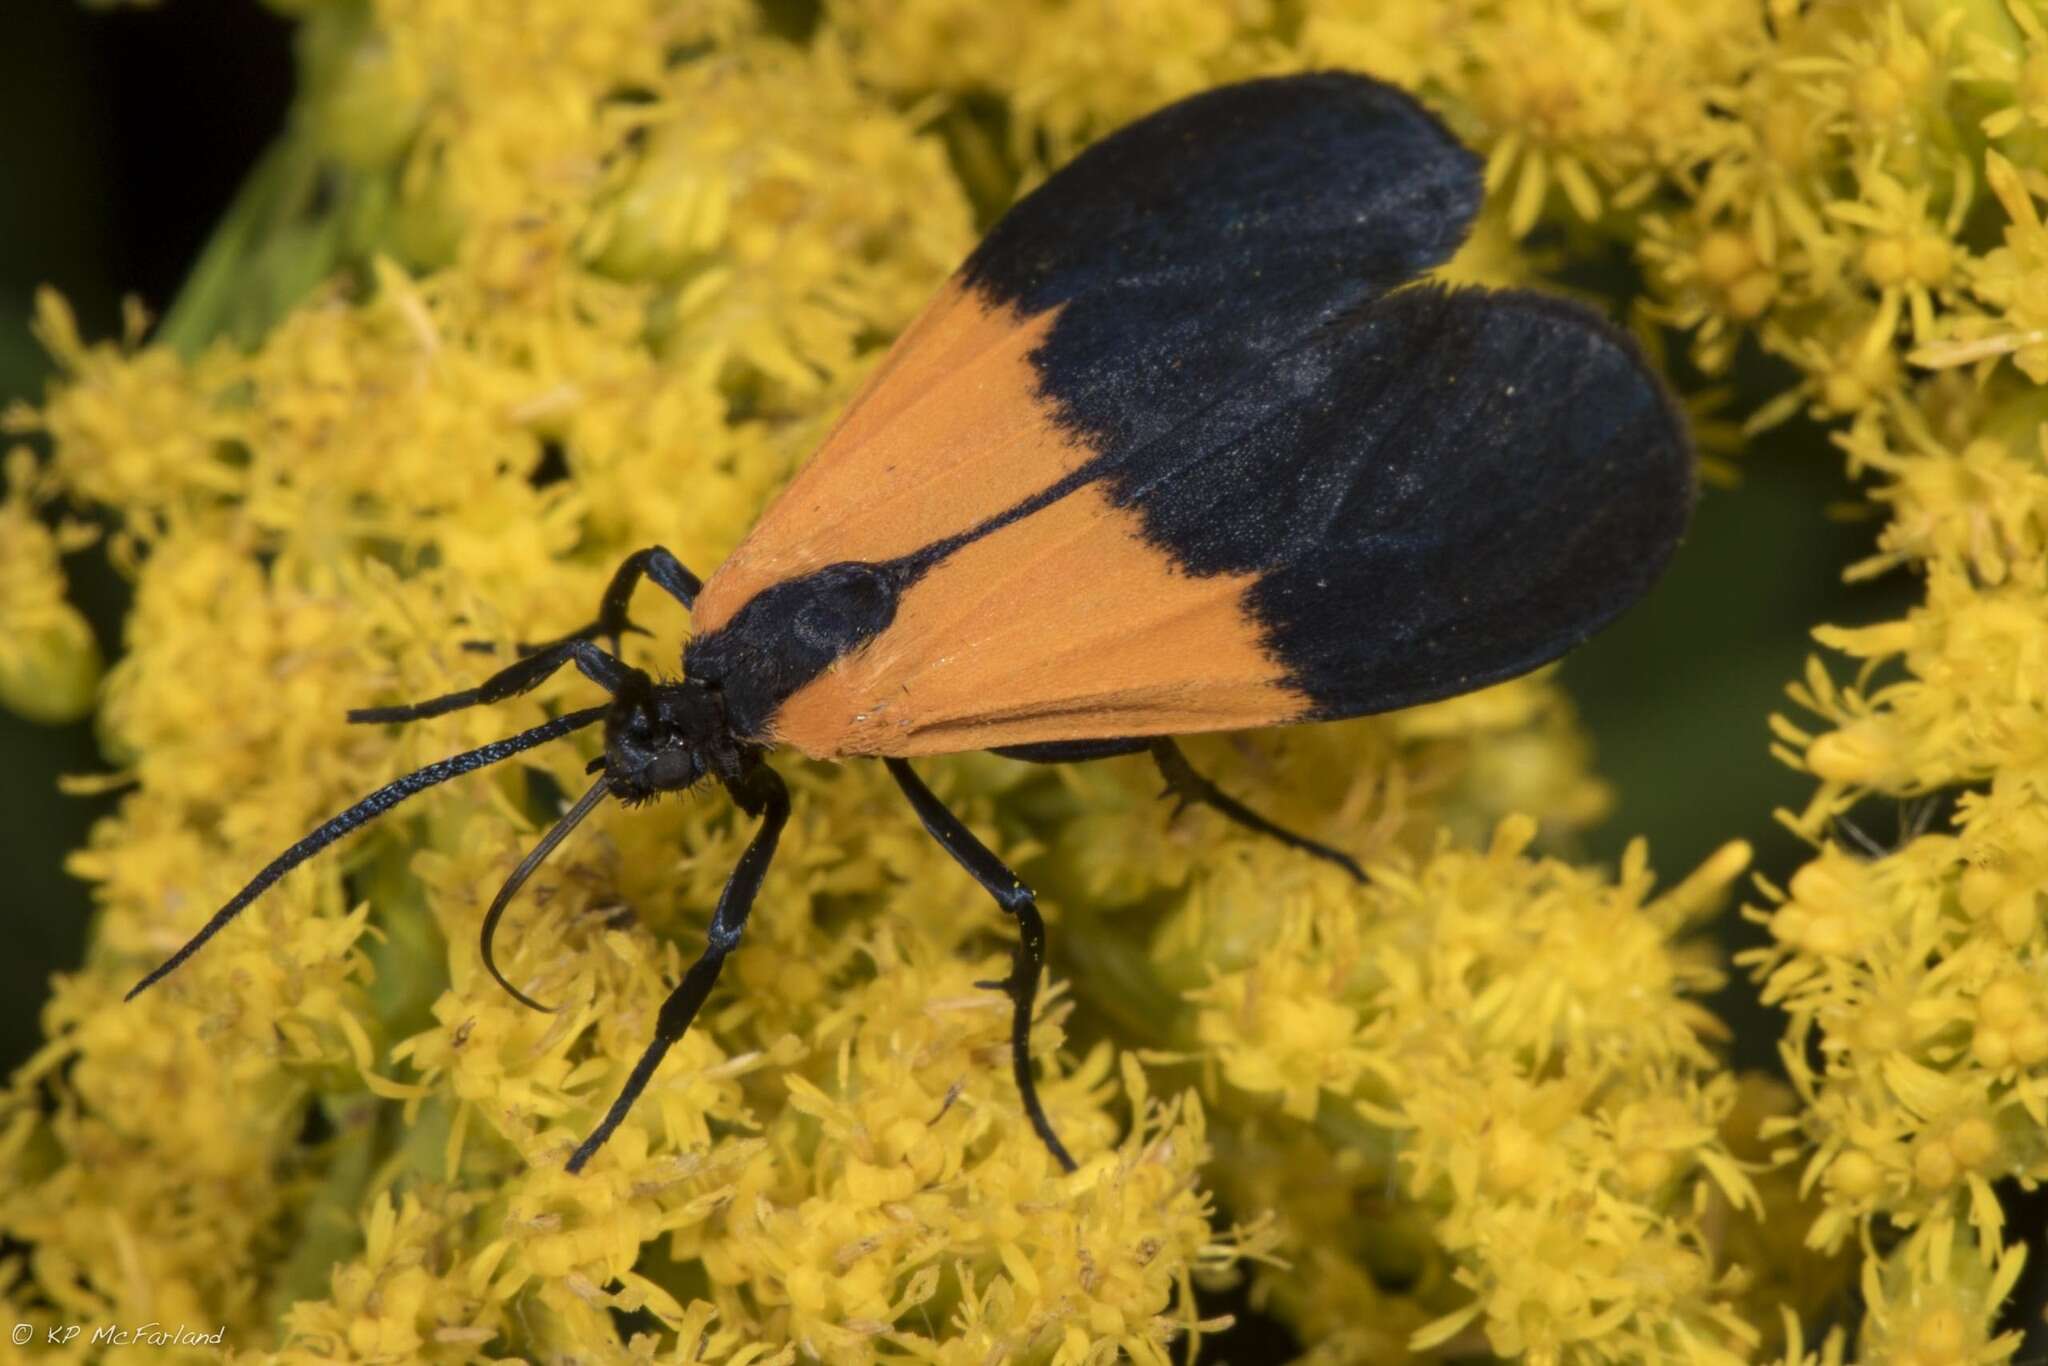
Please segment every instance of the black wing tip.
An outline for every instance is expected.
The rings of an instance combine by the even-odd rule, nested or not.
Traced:
[[[1359,258],[1354,271],[1406,281],[1452,254],[1466,238],[1484,200],[1483,163],[1414,93],[1360,72],[1328,69],[1268,76],[1212,87],[1166,104],[1098,138],[1003,216],[959,269],[961,282],[1000,304],[1023,304],[1030,313],[1059,300],[1038,297],[1076,246],[1094,250],[1088,212],[1093,204],[1166,193],[1200,210],[1228,211],[1238,203],[1208,185],[1230,183],[1234,169],[1253,165],[1262,176],[1274,162],[1296,157],[1315,171],[1304,183],[1327,186],[1335,167],[1358,166],[1360,195],[1397,183],[1407,189],[1391,206],[1412,235],[1390,259]],[[1135,184],[1167,170],[1172,161],[1209,169],[1207,174],[1140,189]],[[1259,131],[1279,127],[1299,130],[1278,148],[1260,142]]]
[[[1624,380],[1634,382],[1643,410],[1638,424],[1656,439],[1647,443],[1663,456],[1658,462],[1671,483],[1673,522],[1672,547],[1680,543],[1697,502],[1699,485],[1697,453],[1683,403],[1636,336],[1597,307],[1579,299],[1525,287],[1499,288],[1425,280],[1365,307],[1335,325],[1344,327],[1371,314],[1373,309],[1428,299],[1449,306],[1473,306],[1503,312],[1522,312],[1561,324],[1559,338],[1572,337],[1605,355],[1616,371],[1601,381],[1602,391],[1613,395]]]
[[[1431,256],[1446,260],[1466,239],[1484,203],[1484,159],[1455,135],[1445,120],[1415,93],[1400,86],[1360,72],[1333,68],[1271,77],[1216,88],[1207,94],[1226,95],[1266,84],[1289,91],[1316,91],[1357,101],[1371,117],[1397,119],[1418,134],[1417,151],[1435,163],[1433,176],[1417,178],[1428,201],[1424,213],[1441,219],[1442,229]]]
[[[1616,440],[1635,467],[1638,495],[1633,501],[1636,534],[1630,538],[1641,552],[1630,564],[1630,586],[1609,610],[1588,621],[1557,658],[1591,638],[1649,592],[1671,564],[1688,531],[1699,499],[1698,456],[1682,402],[1634,334],[1597,308],[1580,300],[1526,288],[1482,292],[1497,305],[1553,319],[1612,368],[1597,381],[1601,394],[1618,406],[1631,385],[1638,413],[1617,429],[1626,434]]]
[[[1444,118],[1426,104],[1418,94],[1399,85],[1365,73],[1339,68],[1327,68],[1258,78],[1216,88],[1190,97],[1190,101],[1271,87],[1290,94],[1299,91],[1325,92],[1362,102],[1374,114],[1388,114],[1403,118],[1435,139],[1443,155],[1462,164],[1471,181],[1475,209],[1482,196],[1483,158],[1453,135]]]
[[[1561,657],[1591,638],[1646,595],[1672,561],[1690,523],[1698,489],[1694,447],[1682,405],[1634,336],[1586,302],[1526,289],[1498,290],[1425,281],[1382,298],[1331,324],[1331,341],[1353,327],[1374,330],[1415,350],[1454,358],[1435,380],[1471,400],[1490,383],[1530,388],[1531,407],[1494,408],[1492,426],[1471,428],[1498,471],[1481,500],[1506,496],[1533,507],[1561,497],[1555,514],[1501,524],[1477,518],[1472,532],[1545,549],[1539,579],[1550,587],[1536,597],[1512,575],[1475,571],[1473,590],[1522,605],[1478,614],[1455,632],[1445,631],[1462,608],[1425,630],[1411,621],[1404,648],[1365,653],[1333,642],[1330,627],[1283,594],[1263,595],[1261,605],[1290,669],[1287,682],[1312,700],[1302,720],[1334,720],[1438,701],[1512,679]],[[1570,486],[1555,489],[1500,456],[1517,450],[1563,457]],[[1453,481],[1444,492],[1462,502],[1474,492]],[[1523,626],[1549,624],[1524,637]]]
[[[1526,287],[1495,289],[1462,285],[1449,287],[1447,292],[1457,295],[1473,295],[1558,320],[1601,341],[1632,365],[1653,389],[1668,417],[1673,437],[1685,443],[1689,454],[1691,443],[1678,401],[1656,366],[1652,364],[1639,339],[1602,310],[1578,298]]]
[[[1638,426],[1643,427],[1667,480],[1665,507],[1670,519],[1661,557],[1646,570],[1646,581],[1657,578],[1683,539],[1699,497],[1697,452],[1683,404],[1658,367],[1653,364],[1636,336],[1598,309],[1579,300],[1526,288],[1484,292],[1491,299],[1563,322],[1592,344],[1607,349],[1620,371],[1606,381],[1607,392],[1615,392],[1624,375],[1635,382],[1644,407]]]

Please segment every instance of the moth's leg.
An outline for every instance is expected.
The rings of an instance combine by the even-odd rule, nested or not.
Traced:
[[[497,702],[530,691],[571,661],[592,681],[613,694],[637,673],[643,680],[646,676],[585,639],[569,638],[515,661],[477,686],[413,704],[352,709],[346,718],[353,723],[405,722],[435,716],[471,706]]]
[[[1335,864],[1361,882],[1366,881],[1364,871],[1351,856],[1331,847],[1292,832],[1266,819],[1225,794],[1211,781],[1196,772],[1173,738],[1158,738],[1149,741],[1149,749],[1167,784],[1167,793],[1177,797],[1181,808],[1191,802],[1207,805],[1241,826],[1275,839],[1288,846]]]
[[[647,634],[646,630],[632,623],[627,614],[630,598],[643,576],[665,590],[686,609],[690,609],[703,584],[664,547],[653,546],[634,553],[619,566],[602,597],[597,619],[553,642],[518,645],[520,655],[538,654],[572,641],[609,638],[614,655],[621,652],[622,636],[627,633]]]
[[[1040,743],[996,748],[990,752],[1021,761],[1044,764],[1074,763],[1150,751],[1168,784],[1165,794],[1177,797],[1181,808],[1192,802],[1210,806],[1234,822],[1304,852],[1337,864],[1362,882],[1365,876],[1355,860],[1338,850],[1296,834],[1261,817],[1227,795],[1194,770],[1172,738],[1131,738]]]
[[[655,1033],[605,1117],[568,1160],[567,1170],[578,1173],[620,1124],[643,1091],[666,1053],[684,1034],[713,988],[726,957],[737,945],[790,811],[788,789],[773,771],[762,764],[746,777],[727,784],[735,801],[746,814],[760,816],[762,822],[725,885],[707,931],[706,947],[665,1001],[659,1013]]]
[[[1011,1039],[1014,1074],[1026,1114],[1042,1142],[1064,1169],[1071,1172],[1078,1168],[1051,1125],[1038,1096],[1030,1065],[1029,1032],[1038,983],[1045,962],[1045,930],[1032,890],[972,834],[963,823],[940,802],[902,758],[886,758],[885,763],[927,830],[1018,924],[1019,934],[1008,979],[976,983],[983,988],[1004,991],[1014,1004]]]
[[[620,565],[604,593],[596,620],[551,642],[518,645],[519,660],[473,689],[464,690],[416,704],[351,710],[348,719],[355,722],[386,722],[415,720],[511,697],[538,685],[572,658],[588,677],[614,693],[626,667],[618,661],[625,632],[646,633],[628,619],[627,608],[633,592],[643,577],[657,584],[687,608],[692,607],[702,583],[666,549],[656,545],[634,553]],[[602,636],[612,644],[609,656],[588,643]],[[490,651],[488,642],[469,642],[465,647]]]

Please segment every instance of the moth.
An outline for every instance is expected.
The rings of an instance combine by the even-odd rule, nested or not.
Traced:
[[[509,877],[484,918],[481,958],[507,992],[538,1009],[494,965],[491,941],[504,910],[540,862],[607,798],[631,804],[716,781],[759,825],[718,899],[702,952],[673,990],[623,1091],[567,1163],[579,1171],[614,1131],[704,1002],[741,936],[791,808],[771,755],[884,762],[925,828],[1017,923],[1009,996],[1015,1081],[1033,1129],[1064,1168],[1075,1167],[1037,1098],[1026,1042],[1047,941],[1032,891],[937,800],[909,761],[973,749],[1049,764],[1149,752],[1175,794],[1363,877],[1350,855],[1275,826],[1195,772],[1172,736],[1354,717],[1457,695],[1554,661],[1641,597],[1675,550],[1693,503],[1693,458],[1680,412],[1629,339],[1584,306],[1536,293],[1446,288],[1420,278],[1453,255],[1482,203],[1480,164],[1410,95],[1360,75],[1327,71],[1230,85],[1170,105],[1094,144],[1012,207],[886,355],[811,460],[708,581],[655,545],[622,563],[591,621],[467,689],[418,703],[353,710],[357,723],[401,723],[514,697],[572,664],[609,699],[399,778],[323,824],[272,862],[130,995],[171,973],[283,874],[349,832],[423,790],[591,726],[603,726],[593,782]],[[632,595],[645,579],[693,614],[679,681],[659,681],[618,658]]]

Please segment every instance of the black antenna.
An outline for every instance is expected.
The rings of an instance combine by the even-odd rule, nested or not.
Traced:
[[[521,733],[423,767],[375,791],[299,840],[264,868],[173,955],[142,979],[123,999],[131,1000],[181,965],[283,875],[345,835],[418,792],[554,740],[601,720],[610,709],[607,705],[568,713]]]
[[[506,992],[528,1008],[544,1013],[551,1013],[558,1008],[539,1003],[522,992],[506,978],[495,964],[492,945],[496,929],[504,911],[533,872],[609,792],[609,778],[601,775],[597,781],[561,818],[525,857],[497,893],[484,918],[480,939],[481,958],[489,973]]]

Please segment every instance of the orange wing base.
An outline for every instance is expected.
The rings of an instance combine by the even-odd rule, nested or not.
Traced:
[[[1005,511],[1086,463],[1094,454],[1059,430],[1034,397],[1036,380],[1029,358],[1055,320],[1051,312],[1026,321],[1008,310],[991,310],[956,281],[949,283],[895,343],[816,453],[705,585],[694,609],[693,624],[699,635],[718,629],[763,587],[842,561],[884,562],[903,556]]]
[[[1032,743],[1248,728],[1302,719],[1310,700],[1287,684],[1245,603],[1252,576],[1189,576],[1145,536],[1142,521],[1091,483],[951,553],[905,593],[891,627],[797,692],[777,712],[769,738],[823,760],[865,755],[911,756]],[[694,616],[699,633],[715,630],[767,585],[837,562],[893,560],[997,517],[1086,465],[1096,453],[1063,428],[1039,393],[1030,357],[1053,323],[1053,311],[1029,318],[990,308],[955,281],[902,337],[821,448],[702,592]]]

